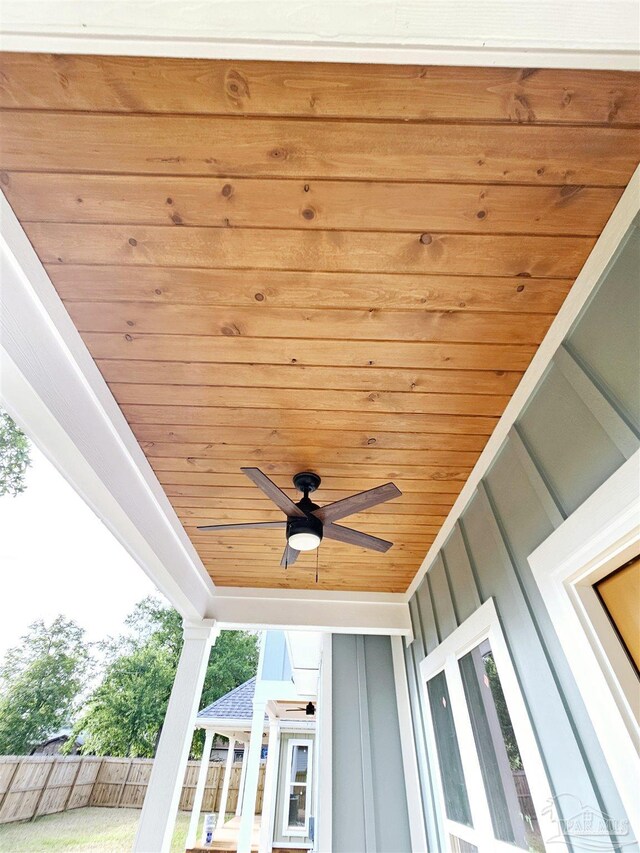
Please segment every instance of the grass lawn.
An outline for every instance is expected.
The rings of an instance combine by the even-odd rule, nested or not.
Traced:
[[[93,807],[78,809],[37,818],[35,821],[0,825],[0,852],[5,853],[46,853],[50,851],[73,851],[79,853],[128,853],[132,847],[140,814],[140,809],[114,809]],[[171,849],[172,853],[184,853],[186,836],[190,814],[186,812],[180,812],[178,818]]]

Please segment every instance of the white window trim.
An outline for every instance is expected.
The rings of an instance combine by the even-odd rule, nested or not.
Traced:
[[[307,837],[309,833],[309,826],[311,799],[310,795],[313,766],[313,738],[297,738],[288,740],[286,767],[287,771],[284,795],[283,811],[282,834],[287,837]],[[290,827],[288,821],[290,790],[297,785],[305,785],[307,792],[305,819],[305,825],[303,829]],[[294,782],[291,778],[291,765],[294,746],[306,746],[308,750],[307,779],[306,783]]]
[[[551,617],[605,756],[636,838],[640,836],[640,806],[636,781],[640,777],[638,687],[637,679],[616,635],[592,587],[596,582],[637,554],[640,549],[640,450],[624,464],[529,556],[529,563]]]
[[[559,820],[551,790],[511,659],[502,631],[493,599],[489,599],[420,663],[421,687],[424,697],[428,751],[433,757],[432,763],[441,813],[446,831],[477,846],[481,852],[506,851],[513,853],[520,848],[495,839],[466,699],[458,664],[459,659],[485,640],[489,640],[526,773],[543,840],[553,840],[553,850],[567,851],[566,845],[558,836]],[[437,757],[435,737],[426,682],[441,671],[445,672],[474,827],[470,828],[449,819],[446,814],[443,788]]]

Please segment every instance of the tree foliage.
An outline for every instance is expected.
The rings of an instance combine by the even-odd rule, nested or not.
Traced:
[[[76,698],[83,686],[88,664],[88,655],[83,628],[59,615],[48,627],[41,619],[33,623],[19,645],[9,650],[0,668],[0,754],[27,754],[33,747],[61,728],[69,725],[74,711]]]
[[[153,757],[165,714],[182,646],[182,622],[178,613],[150,596],[139,603],[126,621],[130,634],[105,643],[104,649],[108,662],[103,680],[91,697],[75,728],[85,734],[83,752],[118,756]],[[254,675],[257,667],[257,636],[246,632],[224,631],[218,638],[210,656],[200,707],[205,706]],[[201,737],[197,737],[194,743],[194,754],[202,753]]]
[[[26,489],[25,478],[26,470],[30,463],[29,441],[24,434],[6,412],[0,409],[0,497],[7,494],[15,497]]]

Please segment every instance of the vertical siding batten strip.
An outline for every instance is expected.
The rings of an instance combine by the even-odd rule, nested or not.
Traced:
[[[358,689],[361,749],[362,782],[363,786],[365,853],[374,853],[377,849],[373,784],[373,776],[371,760],[371,745],[369,731],[369,718],[367,684],[365,657],[365,636],[356,634],[356,657]]]
[[[441,550],[428,573],[434,609],[437,619],[440,641],[441,642],[455,630],[458,625],[452,598],[450,586],[444,565],[443,554]]]
[[[554,357],[554,361],[564,376],[601,425],[604,430],[626,459],[631,458],[638,448],[638,432],[630,426],[609,398],[584,369],[582,365],[574,356],[569,346],[564,342]]]
[[[449,594],[457,628],[461,624],[461,620],[454,591],[454,586],[449,568],[445,550],[446,542],[445,545],[440,553],[444,574],[447,584],[449,590]]]
[[[549,489],[545,480],[541,474],[540,469],[522,439],[519,431],[515,428],[509,432],[508,443],[513,450],[546,514],[554,528],[558,527],[564,519],[562,512],[553,494]]]
[[[434,599],[430,576],[431,566],[430,569],[425,576],[425,588],[428,592],[429,599],[430,599],[433,618],[433,622],[436,635],[439,644],[443,638],[439,623],[437,611],[434,603]]]
[[[531,447],[520,426],[517,420],[513,426],[511,432],[516,435],[526,453],[549,494],[552,498],[563,520],[567,520],[568,514],[557,492],[551,483]]]
[[[451,582],[452,599],[458,619],[459,625],[481,606],[480,594],[469,561],[459,527],[456,524],[444,545],[442,550],[444,564]]]

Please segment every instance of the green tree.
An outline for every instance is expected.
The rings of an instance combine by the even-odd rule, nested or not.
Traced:
[[[88,653],[83,628],[59,615],[48,627],[41,619],[33,623],[19,645],[9,650],[0,668],[0,754],[27,754],[31,748],[59,729],[70,724],[78,695],[84,686],[88,667]]]
[[[30,463],[30,452],[28,439],[6,412],[0,409],[0,497],[6,494],[16,496],[25,490],[25,478],[26,470]]]
[[[111,641],[103,646],[108,662],[103,680],[91,697],[75,728],[85,734],[83,752],[120,756],[153,757],[165,714],[182,646],[182,622],[178,613],[152,597],[141,600],[126,621],[131,634]],[[257,636],[242,631],[226,631],[221,633],[211,653],[202,696],[201,708],[210,703],[255,674],[258,660]],[[195,737],[193,755],[202,754],[202,737]]]

